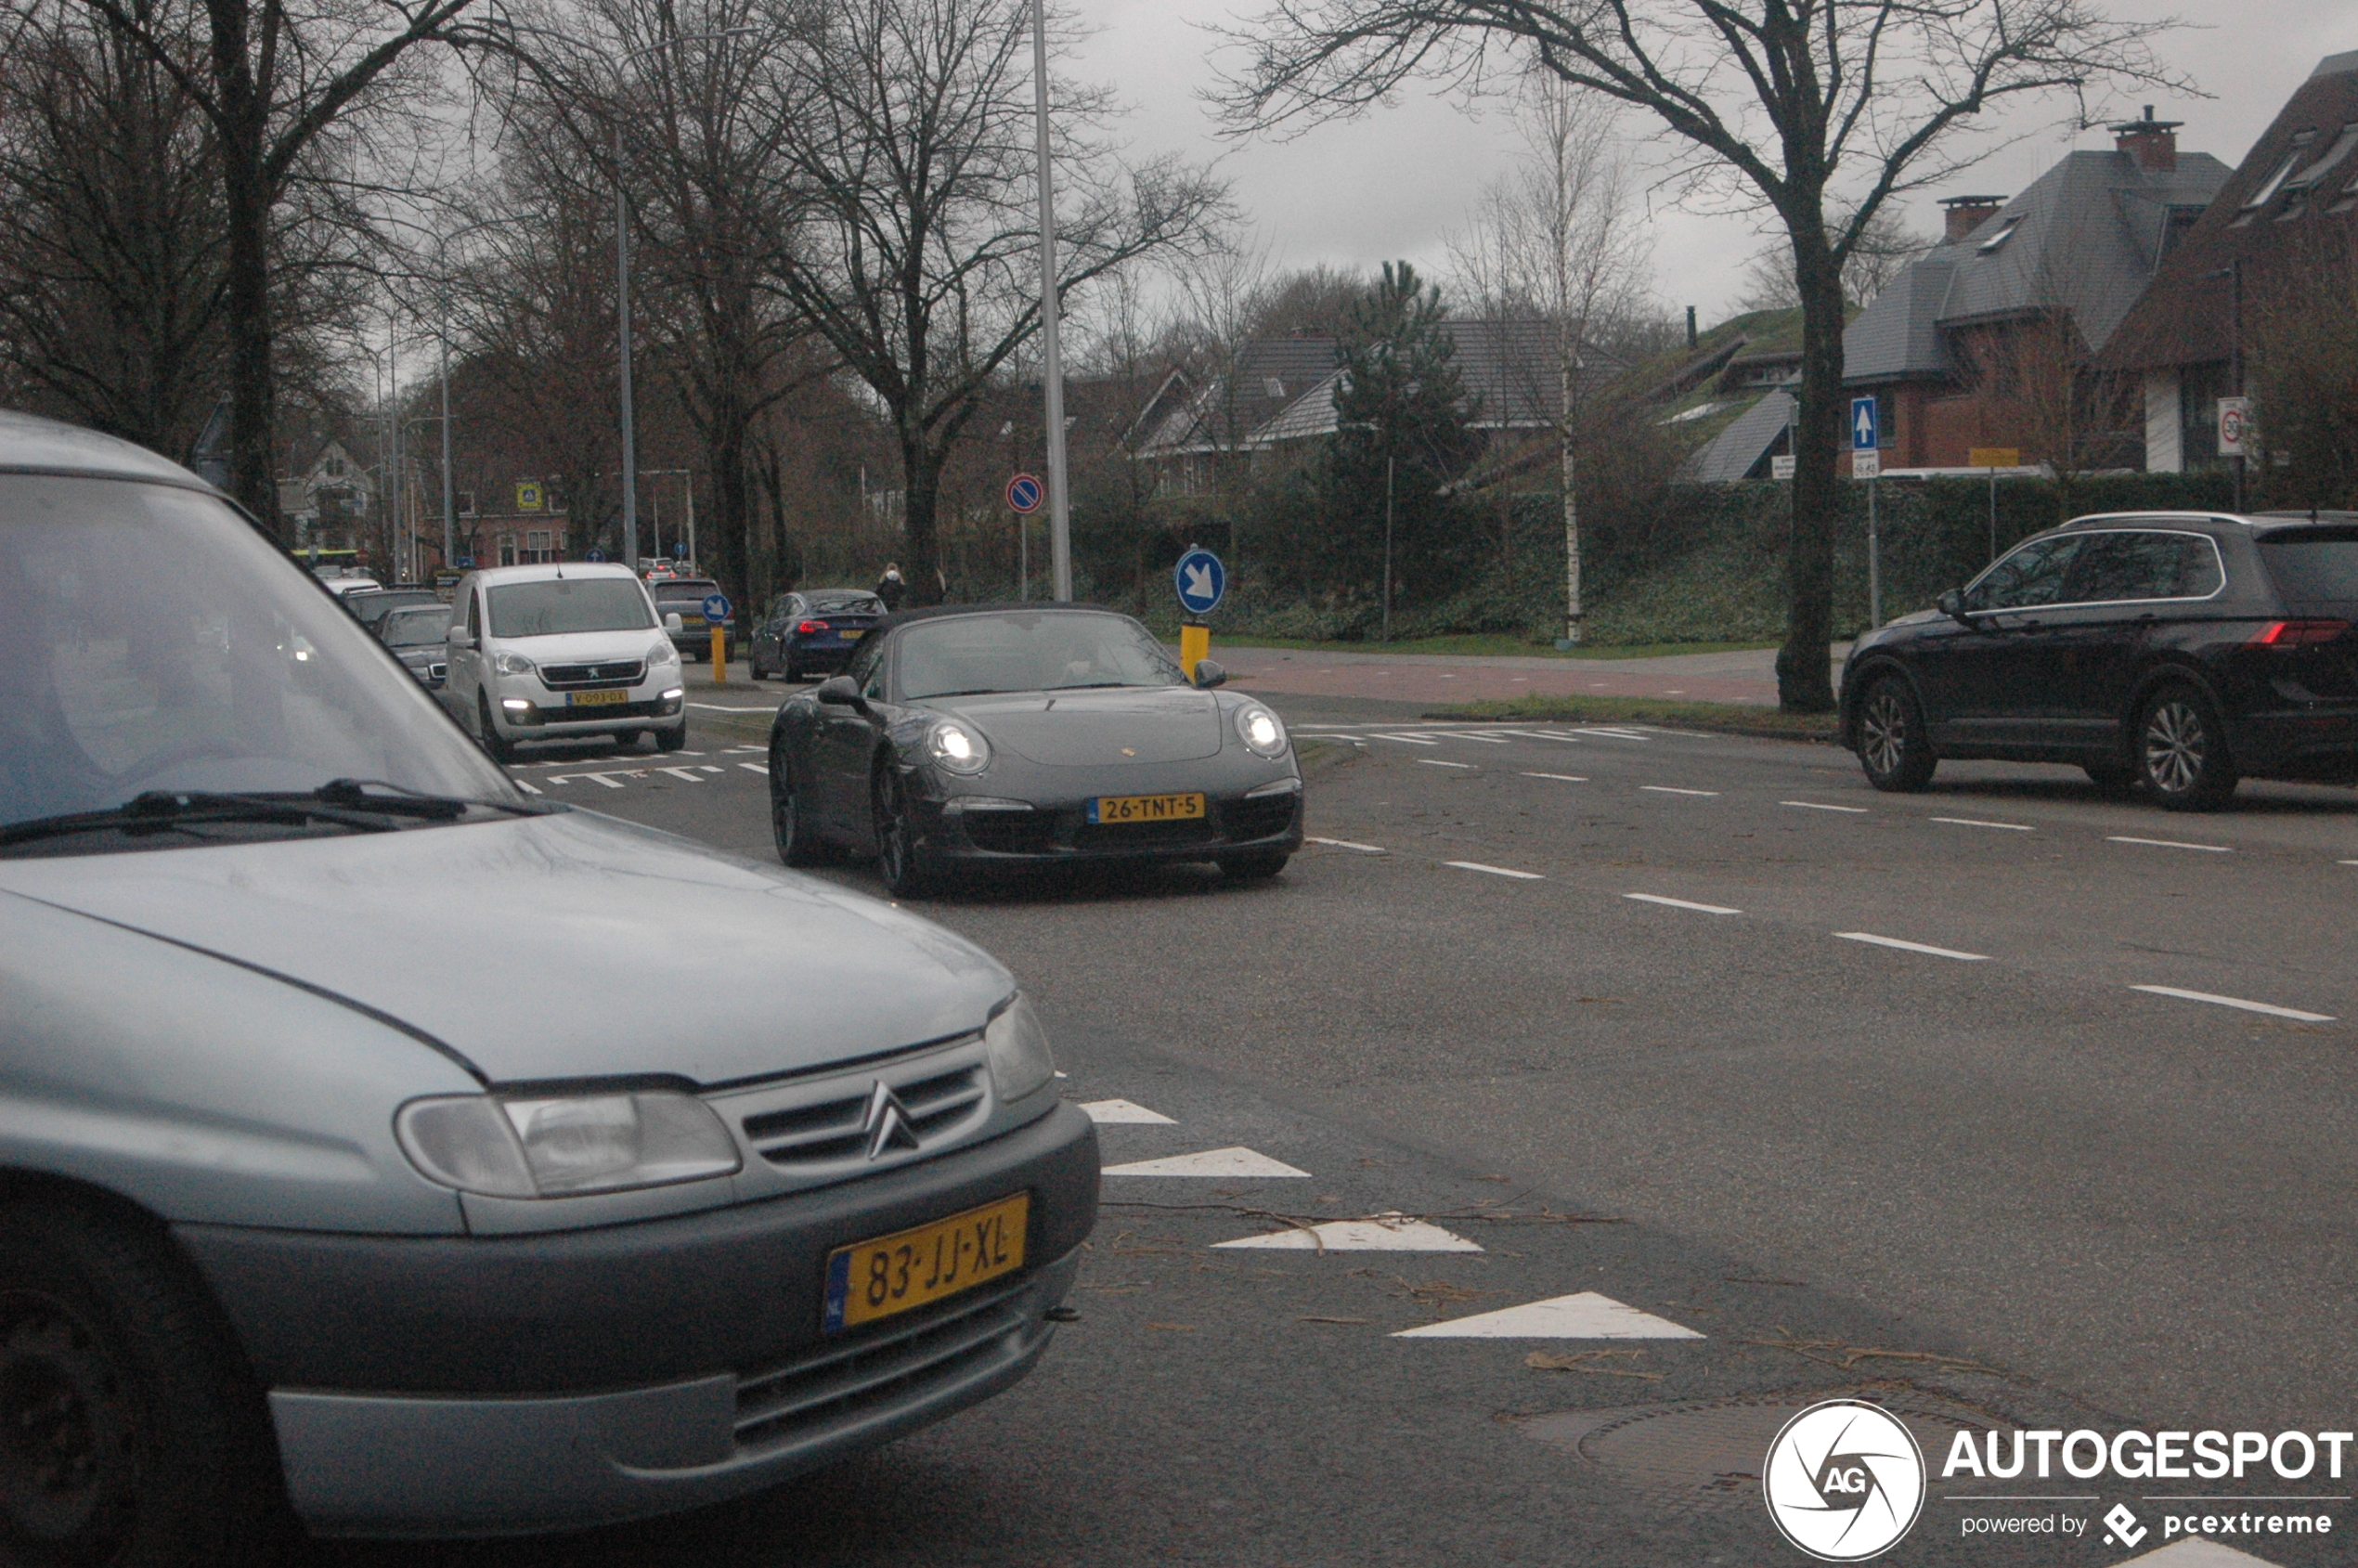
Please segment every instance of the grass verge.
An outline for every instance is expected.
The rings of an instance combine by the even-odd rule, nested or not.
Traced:
[[[1570,652],[1558,651],[1548,642],[1535,642],[1507,634],[1468,634],[1397,640],[1390,643],[1371,641],[1329,641],[1236,633],[1225,640],[1239,646],[1359,654],[1415,654],[1538,657],[1570,660],[1640,659],[1684,654],[1756,651],[1777,647],[1775,642],[1745,641],[1680,642],[1620,645],[1587,645]],[[1215,638],[1213,655],[1217,659],[1219,640]]]
[[[1509,699],[1490,699],[1428,710],[1422,717],[1431,719],[1516,721],[1650,723],[1700,731],[1832,744],[1837,740],[1836,716],[1790,714],[1772,708],[1739,705],[1615,697],[1534,695]]]

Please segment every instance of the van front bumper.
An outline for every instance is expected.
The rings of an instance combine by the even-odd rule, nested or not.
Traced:
[[[758,1490],[938,1420],[1021,1380],[1045,1349],[1095,1213],[1098,1160],[1095,1127],[1077,1108],[1066,1108],[987,1143],[876,1175],[774,1200],[585,1231],[470,1238],[381,1238],[185,1225],[175,1232],[212,1285],[266,1387],[292,1504],[315,1534],[343,1536],[490,1536],[577,1528],[704,1506]],[[1031,1194],[1027,1267],[1004,1280],[843,1334],[825,1335],[820,1321],[827,1257],[837,1247],[959,1212],[1020,1191]]]

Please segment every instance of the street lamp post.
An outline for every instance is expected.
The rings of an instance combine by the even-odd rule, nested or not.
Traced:
[[[1044,0],[1032,0],[1034,47],[1043,383],[1046,429],[1052,560],[1053,599],[1068,603],[1072,597],[1067,457],[1061,368],[1047,84],[1047,57],[1044,35]]]

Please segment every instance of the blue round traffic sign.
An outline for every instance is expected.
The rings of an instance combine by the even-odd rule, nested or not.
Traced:
[[[718,626],[725,622],[732,612],[731,603],[723,593],[716,592],[705,597],[702,603],[702,614],[708,624]]]
[[[603,564],[607,559],[606,553],[600,548],[593,547],[585,551],[584,559],[589,563],[595,564]]]
[[[1043,503],[1045,491],[1038,476],[1019,472],[1009,480],[1006,489],[1006,500],[1011,509],[1020,514],[1030,514],[1037,511]]]
[[[1174,583],[1181,606],[1191,615],[1206,615],[1217,606],[1224,593],[1224,569],[1219,559],[1208,551],[1195,547],[1179,558],[1174,573]]]

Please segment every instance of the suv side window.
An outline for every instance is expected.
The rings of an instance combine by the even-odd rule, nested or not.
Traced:
[[[2124,531],[2090,535],[2077,560],[2066,593],[2071,603],[2108,603],[2203,598],[2217,590],[2222,581],[2216,549],[2207,537],[2178,532]]]
[[[1964,595],[1964,608],[1970,611],[2003,611],[2043,606],[2061,603],[2065,581],[2086,536],[2063,536],[2027,542],[1994,565]]]

